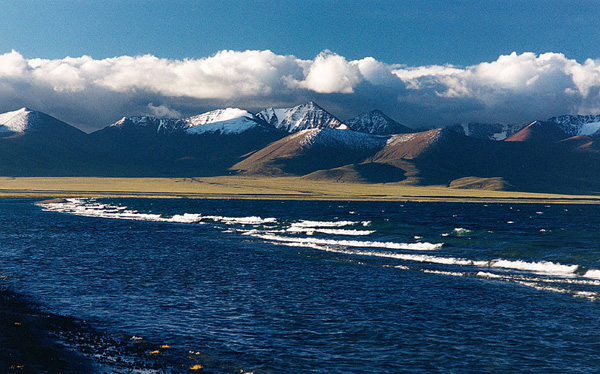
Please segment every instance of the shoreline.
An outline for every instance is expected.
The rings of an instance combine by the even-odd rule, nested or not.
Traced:
[[[398,183],[378,184],[342,183],[327,181],[313,181],[295,177],[249,178],[251,177],[228,176],[228,177],[182,178],[112,178],[90,177],[0,177],[0,198],[11,198],[32,197],[39,198],[72,197],[156,198],[231,199],[277,200],[372,201],[455,202],[486,203],[532,203],[555,204],[600,204],[600,195],[587,195],[464,189],[449,188],[444,186],[415,186]]]
[[[133,339],[127,336],[102,333],[94,329],[83,321],[46,311],[39,305],[7,287],[1,287],[0,292],[0,355],[0,373],[43,373],[47,374],[116,373],[174,373],[195,372],[189,368],[198,362],[181,356],[181,352],[166,346],[149,342],[141,338]]]
[[[0,371],[5,373],[14,372],[22,372],[35,373],[39,372],[58,373],[83,373],[96,371],[95,364],[92,360],[62,344],[52,332],[61,329],[66,329],[72,322],[67,318],[45,313],[19,295],[9,290],[2,289],[0,293],[0,347]]]

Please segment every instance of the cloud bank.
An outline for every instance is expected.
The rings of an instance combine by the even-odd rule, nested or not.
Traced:
[[[254,111],[269,106],[291,106],[310,100],[316,101],[343,120],[367,110],[378,108],[408,126],[440,126],[461,122],[524,122],[564,114],[600,114],[600,60],[589,59],[582,63],[558,53],[533,54],[528,53],[504,55],[493,61],[465,67],[442,65],[410,67],[400,64],[385,63],[369,57],[358,60],[349,60],[335,53],[324,51],[312,60],[303,60],[291,55],[279,55],[269,51],[222,51],[208,58],[175,60],[146,55],[97,59],[87,56],[52,60],[35,58],[27,59],[15,51],[0,55],[0,112],[26,106],[46,112],[88,131],[103,127],[126,115],[186,116],[221,107],[235,106]]]

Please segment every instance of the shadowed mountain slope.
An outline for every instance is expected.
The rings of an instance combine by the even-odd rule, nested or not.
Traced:
[[[378,182],[401,182],[414,185],[452,185],[473,188],[503,188],[527,191],[568,192],[600,191],[600,159],[595,152],[573,152],[571,148],[563,144],[548,144],[521,142],[501,142],[471,138],[448,129],[437,129],[418,133],[387,136],[376,136],[358,133],[347,130],[311,130],[292,135],[271,144],[238,163],[232,168],[245,174],[262,175],[299,175],[309,179],[327,179],[339,181]],[[465,177],[477,182],[467,183]]]
[[[87,134],[48,115],[25,108],[0,115],[0,174],[8,176],[36,176],[189,177],[236,174],[266,176],[294,175],[313,180],[327,179],[342,182],[378,183],[398,182],[415,185],[446,185],[458,188],[488,188],[546,192],[595,193],[600,191],[600,144],[599,140],[600,116],[564,116],[532,123],[504,141],[495,141],[469,136],[451,129],[440,129],[404,134],[376,135],[365,132],[390,131],[386,124],[363,128],[364,132],[352,131],[312,102],[303,106],[271,111],[274,117],[265,117],[234,108],[222,109],[183,119],[161,119],[150,117],[127,117],[95,133]],[[303,127],[310,128],[291,133]]]
[[[46,114],[25,108],[0,115],[0,173],[4,175],[17,176],[77,175],[90,167],[91,157],[87,155],[86,134],[74,127]]]
[[[344,122],[350,129],[355,131],[378,135],[386,135],[406,133],[411,133],[416,131],[397,122],[379,110],[374,110],[369,112],[362,114]]]
[[[556,142],[576,136],[590,136],[595,137],[600,135],[600,116],[565,115],[563,116],[553,117],[544,121],[535,121],[507,138],[506,141],[516,141],[539,142],[551,143]]]
[[[309,129],[326,128],[339,128],[343,123],[330,113],[326,111],[315,103],[311,101],[307,103],[290,108],[268,108],[256,114],[256,117],[262,120],[267,124],[277,129],[292,133]]]
[[[385,144],[386,137],[376,136],[347,130],[331,129],[312,129],[302,131],[288,136],[269,145],[233,166],[233,169],[246,174],[269,175],[304,175],[317,170],[323,170],[360,162],[376,152]]]

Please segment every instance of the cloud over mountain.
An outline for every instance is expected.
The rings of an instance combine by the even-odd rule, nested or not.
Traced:
[[[404,123],[414,126],[428,125],[435,126],[472,121],[519,122],[562,114],[594,114],[600,112],[600,60],[589,59],[582,63],[558,53],[533,54],[528,53],[504,55],[493,61],[465,67],[443,65],[411,67],[381,62],[371,57],[353,61],[326,50],[311,60],[265,51],[222,51],[207,58],[176,60],[156,57],[151,55],[95,59],[89,56],[51,60],[38,58],[28,59],[15,51],[0,55],[0,111],[26,106],[45,111],[88,130],[104,126],[123,116],[150,113],[164,116],[197,114],[217,107],[234,106],[252,110],[272,106],[288,106],[314,99],[328,107],[341,118],[349,118],[361,112],[377,107]]]

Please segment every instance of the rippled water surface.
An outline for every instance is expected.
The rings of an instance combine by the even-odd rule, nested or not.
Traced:
[[[594,373],[600,365],[600,207],[580,205],[321,202],[212,200],[85,199],[38,206],[33,199],[0,199],[0,275],[10,276],[4,283],[38,301],[48,310],[90,321],[97,329],[128,334],[168,343],[182,352],[201,352],[206,359],[206,371],[241,370],[254,373],[511,372]]]

